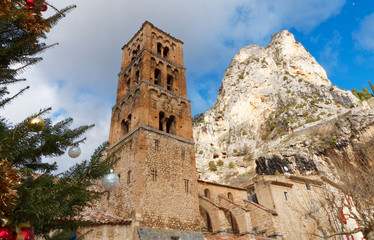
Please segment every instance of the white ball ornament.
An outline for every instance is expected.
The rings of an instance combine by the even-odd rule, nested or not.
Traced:
[[[110,172],[110,173],[103,177],[102,183],[105,189],[109,191],[110,191],[117,187],[119,183],[119,176],[117,174],[116,175],[112,169]]]
[[[73,147],[70,147],[68,151],[68,155],[72,158],[76,158],[80,156],[81,152],[81,151],[80,147],[76,146],[71,146]]]

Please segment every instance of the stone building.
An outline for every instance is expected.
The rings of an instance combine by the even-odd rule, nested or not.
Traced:
[[[83,213],[80,220],[92,223],[79,231],[87,234],[86,239],[95,240],[127,239],[131,240],[177,240],[224,239],[229,235],[231,239],[309,239],[309,227],[304,215],[297,212],[298,205],[315,207],[314,203],[309,200],[311,196],[322,194],[322,183],[316,180],[292,176],[258,176],[246,189],[198,180],[196,169],[190,103],[187,97],[185,69],[183,65],[183,42],[173,37],[146,21],[135,35],[122,49],[122,59],[121,70],[119,74],[116,102],[112,111],[108,153],[116,152],[120,158],[113,170],[119,175],[119,186],[110,192],[97,204],[97,208]]]

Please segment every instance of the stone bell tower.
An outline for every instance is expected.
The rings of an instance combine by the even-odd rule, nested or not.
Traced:
[[[112,109],[112,115],[109,142],[109,153],[117,151],[121,157],[113,170],[120,176],[120,185],[101,202],[101,207],[109,213],[120,217],[132,219],[139,239],[165,239],[156,237],[171,231],[177,238],[179,234],[190,234],[192,239],[201,239],[197,187],[197,180],[190,106],[190,102],[187,98],[185,70],[183,63],[183,42],[173,37],[146,21],[141,28],[123,48],[121,70],[119,74],[116,103]]]

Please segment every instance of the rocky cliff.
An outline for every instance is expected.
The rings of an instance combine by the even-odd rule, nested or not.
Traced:
[[[329,81],[325,71],[289,31],[284,30],[272,36],[272,40],[267,47],[253,46],[246,46],[236,54],[226,71],[220,88],[215,106],[204,113],[193,117],[197,167],[201,178],[219,182],[240,185],[257,173],[274,174],[286,172],[308,174],[327,171],[330,158],[345,157],[352,160],[356,158],[370,160],[374,155],[374,151],[367,147],[374,142],[374,113],[366,102],[362,103],[349,91],[340,89]]]

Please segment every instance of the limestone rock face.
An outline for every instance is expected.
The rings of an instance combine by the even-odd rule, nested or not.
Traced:
[[[321,139],[336,146],[340,144],[337,134],[349,142],[353,130],[358,136],[363,130],[360,125],[355,128],[351,123],[337,131],[334,124],[340,121],[341,116],[353,116],[358,121],[367,121],[367,127],[371,126],[373,116],[369,106],[366,102],[362,103],[349,91],[343,90],[331,84],[324,70],[301,44],[295,40],[294,36],[286,30],[272,36],[272,40],[266,48],[258,46],[246,46],[235,55],[226,71],[220,88],[215,106],[204,113],[194,117],[193,126],[197,167],[201,178],[207,180],[240,185],[244,180],[254,176],[257,161],[257,172],[271,174],[276,170],[281,173],[286,171],[293,172],[311,173],[323,168],[324,164],[323,158],[315,153],[329,145],[319,146]],[[319,136],[315,131],[320,131],[328,122],[332,124],[329,129],[325,129],[324,136]],[[217,166],[216,172],[212,164]]]

